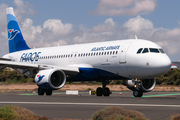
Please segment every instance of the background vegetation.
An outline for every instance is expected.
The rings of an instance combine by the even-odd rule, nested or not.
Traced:
[[[180,70],[178,69],[174,69],[167,72],[167,73],[158,77],[156,77],[157,83],[157,84],[164,85],[180,85]]]
[[[35,114],[31,111],[28,110],[28,109],[20,107],[21,106],[3,106],[5,107],[1,107],[0,110],[0,120],[48,120],[48,118],[46,117],[39,116]]]
[[[129,110],[125,109],[115,106],[111,107],[108,107],[97,111],[93,114],[92,119],[93,120],[151,120],[146,118],[145,117],[141,112],[140,112],[133,110]],[[180,120],[180,114],[172,114],[174,115],[168,115],[170,116],[166,119],[169,120]]]
[[[128,110],[115,106],[111,107],[108,107],[104,109],[98,111],[93,115],[92,120],[148,120],[150,119],[146,119],[144,115],[141,113],[137,111],[132,110]]]
[[[33,79],[19,73],[19,72],[12,70],[7,70],[3,69],[5,70],[0,70],[0,82],[3,84],[8,84],[25,83],[32,83],[33,81]],[[174,69],[167,72],[167,73],[158,77],[156,77],[157,83],[159,85],[180,85],[180,70],[178,69]],[[123,81],[121,80],[114,80],[109,83],[112,85],[116,85],[123,84]],[[96,84],[100,85],[103,83],[99,82],[92,82],[88,84]],[[76,84],[76,83],[68,82],[67,84]],[[77,85],[78,84],[79,84],[78,82]]]
[[[0,82],[3,84],[9,84],[24,83],[32,83],[33,81],[33,79],[21,74],[21,73],[18,72],[14,70],[8,70],[2,69],[4,70],[0,70]]]

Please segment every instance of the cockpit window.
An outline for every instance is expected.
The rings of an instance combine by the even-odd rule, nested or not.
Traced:
[[[150,52],[157,53],[159,53],[159,50],[155,48],[149,48]]]
[[[145,53],[149,52],[148,48],[144,48],[143,52],[141,53]]]
[[[137,54],[140,54],[143,48],[140,48],[137,52]]]
[[[166,53],[161,49],[158,50],[162,53]]]

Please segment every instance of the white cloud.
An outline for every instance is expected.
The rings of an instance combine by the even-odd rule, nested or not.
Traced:
[[[171,29],[159,28],[155,28],[153,24],[150,20],[143,18],[138,15],[138,16],[131,18],[125,22],[122,26],[119,26],[118,21],[114,21],[113,18],[109,18],[98,24],[89,28],[85,26],[81,25],[76,29],[73,28],[73,24],[69,23],[64,23],[59,19],[51,19],[44,21],[43,25],[34,25],[32,19],[28,18],[24,20],[19,21],[20,25],[24,38],[29,46],[32,48],[45,47],[61,45],[75,44],[84,43],[96,42],[113,40],[122,39],[134,38],[135,34],[139,38],[150,40],[162,46],[165,51],[171,56],[175,55],[180,57],[179,53],[180,49],[179,45],[180,41],[180,28],[179,26],[175,28]],[[5,16],[0,18],[0,40],[1,44],[0,51],[0,55],[8,53],[7,34],[5,9],[9,6],[5,4],[0,4],[0,16]],[[135,1],[131,0],[123,1],[119,0],[123,4],[118,4],[119,2],[115,0],[111,0],[115,2],[113,2],[102,0],[105,7],[112,8],[115,6],[118,7],[134,5],[138,2],[142,2],[142,0],[137,0]],[[19,13],[17,12],[22,9],[18,8],[14,10],[18,13],[19,18],[22,18],[22,15],[29,13],[29,8],[31,8],[29,4],[25,3],[20,0],[15,0],[17,6],[25,6],[29,6],[26,8],[22,7],[25,12]]]
[[[89,30],[90,33],[103,33],[112,32],[118,29],[118,23],[117,22],[115,23],[112,18],[107,18],[109,19],[106,19],[104,23],[101,23],[96,26],[94,26],[91,28]]]
[[[92,14],[101,15],[108,15],[112,16],[123,15],[127,15],[132,16],[142,14],[147,14],[154,11],[155,7],[157,6],[157,2],[156,1],[158,0],[100,0],[100,1],[97,8],[93,11],[89,12]]]
[[[66,24],[64,24],[60,21],[62,20],[56,19],[50,19],[46,21],[45,21],[43,25],[43,29],[47,29],[46,28],[51,31],[53,32],[53,34],[65,35],[71,32],[72,30],[73,25],[68,23]]]
[[[165,50],[169,55],[173,55],[179,53],[180,49],[178,43],[180,43],[179,41],[180,35],[180,28],[167,29],[163,28],[154,28],[153,24],[150,20],[142,18],[141,16],[137,16],[137,17],[129,19],[127,22],[125,22],[121,29],[122,33],[122,36],[124,36],[124,38],[134,38],[134,35],[137,35],[139,39],[140,38],[147,39],[157,43],[158,44],[165,49]]]
[[[141,16],[137,16],[137,17],[129,19],[127,22],[126,21],[122,27],[126,29],[128,32],[132,32],[139,33],[143,30],[145,29],[149,30],[147,29],[153,29],[154,27],[153,28],[153,23],[147,19],[142,18]]]
[[[180,49],[178,44],[176,43],[179,43],[180,33],[180,28],[169,29],[159,28],[155,28],[150,20],[140,17],[142,16],[137,16],[133,18],[131,18],[124,23],[121,28],[118,24],[118,22],[114,22],[112,18],[107,18],[104,22],[92,27],[93,28],[85,28],[81,26],[78,30],[73,29],[72,24],[68,23],[65,24],[60,21],[62,20],[56,19],[50,19],[44,22],[43,26],[35,26],[33,25],[33,21],[31,19],[27,19],[23,22],[22,29],[23,34],[25,39],[26,39],[28,44],[32,47],[42,47],[57,46],[58,44],[62,45],[73,44],[85,43],[96,42],[113,40],[120,39],[124,39],[133,38],[137,34],[138,38],[147,39],[157,43],[158,44],[163,47],[168,54],[172,55],[177,54]],[[173,45],[173,50],[172,48]]]
[[[15,14],[19,22],[21,19],[22,15],[27,14],[34,14],[34,10],[30,7],[32,6],[29,2],[25,2],[22,0],[14,0],[14,3],[17,7],[17,9],[14,9]]]

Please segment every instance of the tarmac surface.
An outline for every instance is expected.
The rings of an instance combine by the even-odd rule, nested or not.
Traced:
[[[167,119],[171,114],[180,113],[180,92],[152,92],[144,93],[144,96],[141,98],[137,98],[133,97],[132,92],[124,92],[122,91],[114,92],[109,96],[111,97],[98,97],[94,95],[89,95],[88,91],[83,92],[79,92],[79,95],[66,95],[65,92],[58,91],[54,91],[53,95],[51,96],[39,96],[35,93],[30,92],[32,91],[24,92],[12,92],[10,91],[5,93],[1,92],[0,95],[0,107],[1,107],[5,105],[14,105],[23,107],[28,109],[34,112],[35,114],[45,116],[51,119],[52,118],[62,118],[85,119],[91,119],[93,114],[98,110],[102,109],[106,107],[114,106],[118,106],[125,109],[136,110],[144,114],[146,118],[148,118],[152,120],[167,120]]]

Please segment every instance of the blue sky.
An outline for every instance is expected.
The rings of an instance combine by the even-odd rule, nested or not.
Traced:
[[[180,9],[180,1],[176,0],[172,1],[168,0],[103,0],[75,0],[77,1],[69,0],[4,0],[0,0],[0,16],[1,14],[0,23],[0,31],[1,43],[3,46],[7,46],[6,25],[5,7],[13,7],[17,18],[21,26],[22,31],[25,39],[30,47],[41,47],[54,46],[60,43],[61,45],[76,44],[88,42],[105,41],[117,39],[128,39],[133,38],[136,34],[138,38],[150,40],[160,45],[166,52],[170,57],[172,61],[180,61],[180,50],[179,46],[180,40],[180,30],[179,26],[180,22],[180,17],[179,13]],[[0,47],[0,56],[8,52],[8,48],[4,48]]]

